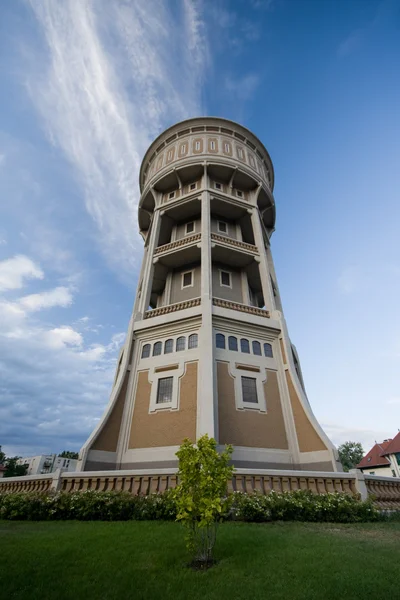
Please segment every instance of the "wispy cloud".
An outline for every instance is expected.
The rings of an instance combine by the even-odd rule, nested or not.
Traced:
[[[229,95],[234,97],[237,101],[244,103],[251,99],[255,93],[260,83],[260,75],[253,73],[249,73],[244,76],[240,78],[236,77],[227,76],[225,80],[225,87]]]
[[[42,55],[33,49],[32,75],[28,79],[28,89],[32,100],[40,114],[52,143],[60,147],[73,166],[84,191],[85,206],[100,231],[102,249],[110,265],[120,272],[131,273],[136,260],[138,244],[136,213],[138,198],[138,174],[141,158],[152,137],[172,122],[201,112],[200,82],[207,57],[207,45],[201,13],[201,4],[194,0],[184,0],[179,19],[168,3],[149,0],[145,3],[138,0],[101,3],[68,0],[58,3],[51,0],[30,3],[46,41],[47,49]],[[42,65],[39,72],[33,63]]]
[[[349,34],[346,38],[341,41],[338,47],[337,51],[338,57],[343,57],[347,56],[351,54],[360,47],[362,40],[362,30],[355,30]]]

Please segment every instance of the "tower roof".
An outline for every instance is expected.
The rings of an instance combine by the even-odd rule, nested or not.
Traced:
[[[237,132],[240,133],[259,149],[267,163],[271,174],[271,191],[273,190],[274,182],[274,172],[271,158],[263,143],[247,128],[231,120],[218,117],[204,116],[200,116],[184,120],[174,124],[162,132],[151,144],[147,150],[143,158],[140,170],[139,179],[140,191],[142,192],[144,184],[144,169],[150,156],[159,149],[160,145],[164,144],[174,132],[180,130],[198,125],[213,125],[223,127],[227,129],[233,129]]]

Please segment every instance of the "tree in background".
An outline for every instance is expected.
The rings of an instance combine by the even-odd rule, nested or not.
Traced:
[[[227,484],[232,475],[234,468],[228,464],[233,450],[232,446],[226,446],[222,453],[217,452],[217,442],[205,435],[198,440],[196,445],[186,438],[176,454],[179,460],[178,484],[174,494],[177,506],[177,520],[182,522],[188,529],[187,545],[193,559],[192,566],[199,568],[207,568],[213,564],[213,549],[215,544],[217,525],[228,509]]]
[[[361,461],[365,453],[361,443],[357,442],[348,441],[340,445],[338,448],[339,457],[343,467],[344,471],[348,472],[351,469],[355,468],[357,464]]]
[[[71,459],[78,459],[80,453],[71,451],[64,451],[58,455],[59,457]]]
[[[6,457],[5,453],[2,451],[2,447],[0,445],[0,464],[7,468],[6,469],[3,476],[6,477],[25,476],[27,471],[28,465],[22,465],[16,464],[20,457],[16,456],[17,457]]]
[[[0,446],[0,465],[4,465],[6,459],[6,455],[5,454],[2,450],[2,446]]]

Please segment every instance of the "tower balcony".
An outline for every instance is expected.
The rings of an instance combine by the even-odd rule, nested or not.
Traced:
[[[259,257],[257,246],[235,239],[214,233],[211,233],[212,251],[213,260],[233,266],[244,267],[250,264]]]
[[[160,262],[166,266],[173,267],[178,267],[188,262],[192,262],[200,257],[200,252],[198,246],[201,240],[201,233],[197,233],[174,241],[163,245],[156,248],[154,252],[154,258],[156,262]]]

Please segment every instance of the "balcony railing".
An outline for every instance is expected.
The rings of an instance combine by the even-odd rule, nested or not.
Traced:
[[[211,240],[229,245],[245,251],[247,252],[258,253],[257,246],[231,238],[213,233],[211,235]]]
[[[269,311],[256,307],[251,306],[222,299],[218,298],[213,298],[213,305],[218,307],[225,308],[238,311],[257,316],[268,318],[270,317]]]
[[[146,319],[157,316],[164,315],[174,312],[194,307],[200,305],[201,301],[201,298],[196,298],[178,303],[168,305],[151,310],[145,312],[144,317]]]
[[[154,250],[154,255],[156,255],[188,245],[196,241],[201,239],[201,234],[199,233],[168,243],[158,247]]]

